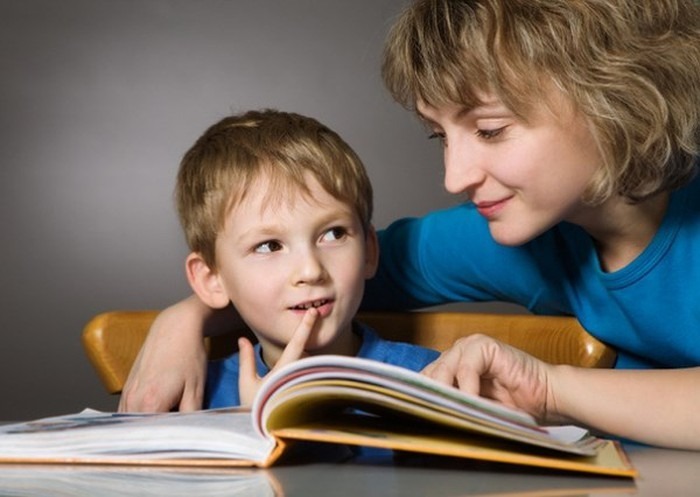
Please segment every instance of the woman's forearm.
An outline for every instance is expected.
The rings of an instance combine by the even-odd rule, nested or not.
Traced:
[[[230,305],[222,309],[213,309],[202,302],[195,294],[165,309],[157,319],[162,319],[168,328],[198,333],[205,338],[243,330],[247,327],[234,307]]]
[[[123,390],[119,406],[119,411],[167,411],[173,408],[184,410],[192,410],[201,408],[206,374],[206,352],[202,336],[214,336],[241,328],[244,324],[232,306],[219,310],[214,310],[210,308],[193,295],[165,309],[157,316],[133,365]]]
[[[604,432],[658,446],[700,450],[700,368],[657,370],[614,370],[573,368],[568,366],[556,366],[549,377],[551,384],[552,399],[548,411],[559,415],[566,421],[585,425]]]

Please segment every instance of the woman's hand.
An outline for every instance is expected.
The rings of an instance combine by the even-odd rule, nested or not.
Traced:
[[[571,423],[571,422],[603,432],[653,445],[683,449],[700,450],[700,426],[697,421],[697,413],[700,408],[700,367],[683,369],[626,370],[583,368],[545,363],[517,349],[482,335],[475,335],[459,340],[435,361],[424,369],[423,373],[441,382],[456,386],[466,392],[487,397],[527,412],[544,424]]]
[[[549,379],[551,366],[515,348],[483,335],[473,335],[458,340],[451,348],[442,353],[440,357],[423,370],[424,374],[443,383],[455,386],[463,391],[498,401],[508,406],[523,410],[542,422],[553,422],[558,421]]]
[[[122,392],[118,409],[121,412],[163,412],[175,409],[188,411],[201,409],[206,375],[206,353],[203,340],[203,326],[206,320],[205,314],[213,312],[193,296],[166,309],[157,316],[131,370]]]

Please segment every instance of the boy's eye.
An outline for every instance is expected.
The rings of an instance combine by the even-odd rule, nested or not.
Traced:
[[[254,253],[271,253],[280,250],[282,247],[280,243],[276,241],[272,240],[271,241],[267,241],[257,245],[254,249]]]
[[[505,126],[499,128],[493,129],[480,129],[475,132],[477,136],[486,140],[492,139],[497,137],[505,130]]]
[[[333,227],[324,233],[321,240],[327,241],[331,241],[338,240],[342,238],[347,234],[347,229],[340,227]]]

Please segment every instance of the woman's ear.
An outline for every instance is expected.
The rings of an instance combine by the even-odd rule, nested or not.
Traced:
[[[366,254],[365,259],[365,279],[371,279],[375,274],[378,266],[379,258],[379,244],[377,235],[374,227],[370,225],[367,230],[365,241],[366,246],[365,250]]]
[[[193,252],[188,255],[185,265],[187,278],[191,287],[200,300],[210,307],[215,308],[222,308],[227,306],[231,302],[217,272],[211,268],[207,264],[199,253]]]

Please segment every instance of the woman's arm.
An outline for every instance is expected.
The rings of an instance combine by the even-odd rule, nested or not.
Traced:
[[[206,354],[202,336],[213,336],[244,327],[243,323],[234,308],[230,306],[222,310],[213,310],[193,295],[161,311],[154,322],[132,368],[120,398],[119,411],[162,412],[175,408],[184,411],[189,411],[201,408],[206,377]]]
[[[525,410],[544,423],[575,423],[617,436],[664,447],[700,450],[700,424],[696,421],[700,408],[700,368],[665,370],[636,370],[590,369],[544,363],[519,350],[485,336],[478,335],[462,339],[424,370],[425,374],[446,383],[455,385],[465,391],[494,399],[508,405]]]
[[[551,376],[553,399],[552,409],[573,422],[589,426],[608,433],[654,445],[676,448],[700,450],[700,424],[697,419],[700,408],[700,368],[643,370],[586,369],[558,365]]]

